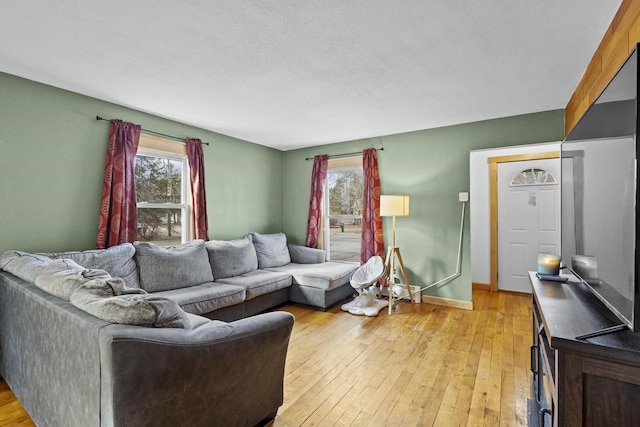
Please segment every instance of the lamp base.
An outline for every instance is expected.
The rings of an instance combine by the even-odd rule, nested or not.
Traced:
[[[412,291],[402,258],[399,247],[395,246],[390,246],[387,253],[386,260],[386,267],[390,274],[390,285],[393,285],[393,277],[395,273],[395,257],[397,257],[399,262],[400,269],[402,273],[405,282],[406,288],[408,295],[413,295]],[[393,292],[389,292],[389,314],[391,314]],[[413,298],[410,298],[411,303],[414,304],[415,303]]]

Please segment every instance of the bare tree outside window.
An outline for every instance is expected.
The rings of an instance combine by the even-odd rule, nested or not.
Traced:
[[[183,229],[182,221],[184,204],[183,189],[184,160],[141,154],[137,154],[135,172],[136,178],[136,191],[138,211],[138,239],[142,241],[149,241],[161,245],[176,245],[181,243],[183,239],[182,233]]]
[[[330,215],[360,215],[362,211],[363,199],[363,174],[362,170],[347,170],[343,171],[329,172],[329,181],[334,183],[330,190]]]

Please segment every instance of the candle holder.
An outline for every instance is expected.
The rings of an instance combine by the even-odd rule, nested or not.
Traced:
[[[555,276],[559,275],[560,265],[561,258],[560,255],[549,253],[538,253],[538,262],[537,273],[541,275],[548,275]]]

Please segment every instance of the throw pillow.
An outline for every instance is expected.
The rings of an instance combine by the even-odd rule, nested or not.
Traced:
[[[289,251],[287,247],[287,241],[285,233],[263,234],[252,232],[250,235],[254,245],[258,261],[259,269],[278,267],[288,264],[291,262]]]
[[[0,257],[0,268],[22,279],[30,282],[34,282],[36,277],[39,273],[47,264],[51,262],[50,258],[43,255],[32,254],[15,250],[11,250],[3,253]]]
[[[206,247],[214,279],[226,278],[241,275],[258,269],[258,261],[255,249],[250,239],[246,237],[241,239],[226,241],[216,241],[214,240],[206,242]]]
[[[128,287],[138,288],[140,287],[137,270],[136,262],[134,257],[136,250],[130,242],[104,249],[43,254],[55,259],[70,259],[74,261],[78,264],[89,269],[100,269],[106,271],[113,277],[118,277],[122,278]]]
[[[88,281],[82,274],[86,269],[72,260],[62,259],[58,259],[52,261],[43,268],[36,277],[34,282],[36,286],[55,296],[68,301],[74,290],[84,283]]]
[[[207,251],[203,240],[196,240],[178,246],[162,247],[146,242],[134,242],[139,274],[140,287],[149,292],[155,292],[183,288],[214,281]]]
[[[91,280],[83,284],[72,293],[70,300],[73,305],[97,317],[114,323],[144,326],[191,329],[191,321],[185,312],[180,308],[176,302],[166,298],[148,294],[143,289],[127,288],[121,278]]]

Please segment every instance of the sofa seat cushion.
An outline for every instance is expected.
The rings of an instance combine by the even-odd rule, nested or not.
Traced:
[[[251,240],[247,237],[242,239],[223,241],[212,240],[205,243],[214,279],[231,277],[236,276],[253,271],[258,269],[258,261],[255,249]]]
[[[178,246],[161,247],[148,242],[134,242],[139,273],[140,287],[149,292],[157,292],[189,287],[214,281],[208,255],[203,240],[195,240]]]
[[[106,271],[113,277],[118,277],[122,279],[129,288],[140,288],[136,262],[134,257],[136,250],[131,243],[125,243],[105,249],[78,251],[74,251],[44,254],[53,259],[70,259],[74,261],[78,264],[88,269],[98,269]]]
[[[289,287],[292,283],[292,276],[288,273],[270,271],[256,270],[239,276],[231,277],[218,280],[214,283],[223,283],[236,286],[240,286],[246,290],[246,300],[250,300],[258,296],[273,292],[277,290]]]
[[[293,276],[293,284],[311,287],[321,289],[326,291],[331,290],[349,282],[350,276],[359,266],[354,263],[327,261],[327,262],[315,264],[303,264],[291,263],[285,266],[266,269],[269,271],[274,271],[288,273]]]
[[[209,319],[209,318],[185,312],[185,316],[189,319],[190,329],[195,329],[199,327],[204,325],[208,325],[214,322],[216,322],[209,326],[219,325],[223,325],[227,322],[218,321]]]
[[[245,299],[246,292],[243,287],[220,283],[209,282],[185,288],[159,292],[155,292],[154,295],[162,296],[175,301],[186,312],[199,315],[211,312],[221,308],[242,303]]]

